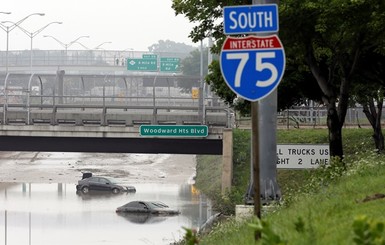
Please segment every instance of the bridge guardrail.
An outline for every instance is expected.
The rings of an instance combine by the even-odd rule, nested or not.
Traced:
[[[80,104],[57,104],[53,105],[41,104],[0,104],[0,114],[1,124],[5,125],[12,124],[37,125],[41,124],[58,125],[66,124],[67,125],[95,125],[106,126],[111,125],[132,126],[142,124],[169,124],[192,125],[202,124],[199,117],[198,108],[195,106],[156,106],[110,105]],[[205,112],[206,124],[210,126],[232,127],[232,113],[228,108],[218,107],[206,107]]]

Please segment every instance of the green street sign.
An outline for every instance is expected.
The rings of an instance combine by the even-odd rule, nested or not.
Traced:
[[[140,134],[140,136],[145,137],[207,137],[208,135],[208,127],[205,125],[141,125],[139,130]]]
[[[179,72],[180,70],[180,58],[162,57],[164,58],[160,58],[160,71],[165,72]]]
[[[155,59],[140,59],[136,58],[132,59],[128,58],[127,61],[127,70],[138,71],[157,71],[157,60]]]
[[[174,62],[178,63],[180,62],[180,58],[166,57],[161,57],[160,60],[162,62]]]
[[[145,59],[157,59],[157,55],[155,54],[142,54],[142,58]]]

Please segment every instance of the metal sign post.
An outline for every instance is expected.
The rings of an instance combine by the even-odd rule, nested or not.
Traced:
[[[222,48],[220,60],[221,72],[228,86],[239,96],[251,102],[252,128],[252,168],[253,186],[252,190],[254,198],[254,212],[257,217],[261,219],[261,198],[267,199],[268,198],[275,199],[278,193],[273,189],[278,187],[274,185],[275,175],[271,178],[271,169],[276,168],[276,148],[271,146],[276,143],[276,119],[271,119],[276,112],[276,101],[270,105],[270,100],[276,100],[276,89],[282,78],[285,68],[285,55],[283,47],[277,35],[265,36],[267,35],[259,36],[250,35],[242,38],[231,37],[227,37]],[[237,6],[231,6],[225,7],[223,12],[224,18],[224,31],[226,35],[239,34],[274,33],[278,31],[278,8],[276,4],[272,4],[268,5],[266,1],[260,0],[253,0],[253,5]],[[266,173],[265,179],[260,179],[260,169]],[[255,232],[255,240],[260,239],[260,232]],[[260,108],[259,100],[264,99],[263,108]],[[261,137],[264,141],[264,148],[259,144]],[[263,118],[258,118],[262,111],[264,111]],[[278,3],[273,0],[269,2]],[[272,154],[270,150],[275,150]],[[273,132],[274,137],[271,137]]]
[[[260,161],[259,155],[260,157],[259,150],[259,138],[258,117],[259,102],[255,101],[251,102],[252,130],[252,146],[251,150],[252,150],[251,154],[252,160],[252,170],[253,180],[260,180]],[[253,187],[254,195],[254,214],[259,218],[261,218],[261,199],[259,194],[260,192],[261,194],[259,181],[254,181]],[[257,233],[256,235],[256,240],[257,238]]]
[[[277,150],[277,141],[276,137],[277,123],[277,90],[275,90],[263,99],[259,101],[258,116],[259,138],[259,142],[263,142],[263,144],[259,144],[259,149],[260,155],[259,159],[260,163],[260,178],[259,182],[261,187],[261,199],[265,202],[280,200],[281,194],[277,181],[277,168],[276,164],[278,159],[276,154]],[[261,5],[279,4],[279,0],[253,0],[253,4],[263,4]],[[278,30],[274,32],[257,34],[261,37],[268,35],[273,35],[277,34]]]

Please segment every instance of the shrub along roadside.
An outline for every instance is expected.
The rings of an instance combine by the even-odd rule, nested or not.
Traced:
[[[382,175],[385,174],[383,156],[373,152],[374,145],[371,139],[371,131],[364,129],[343,129],[344,140],[345,160],[348,170],[344,171],[337,166],[315,170],[278,170],[278,182],[281,188],[286,205],[282,206],[277,212],[267,214],[263,219],[269,224],[273,233],[280,237],[280,241],[286,241],[290,244],[307,244],[311,243],[324,244],[353,244],[353,236],[358,241],[362,240],[362,234],[377,234],[376,229],[368,224],[380,224],[384,219],[382,213],[383,199],[370,202],[362,202],[366,197],[370,198],[376,194],[385,193]],[[231,222],[224,224],[218,229],[214,229],[211,234],[201,239],[200,244],[254,244],[253,228],[248,225],[250,221],[245,223]],[[278,131],[278,143],[326,143],[327,137],[327,130],[290,130],[288,131]],[[247,158],[243,163],[234,163],[234,178],[239,175],[235,174],[238,168],[245,172],[239,176],[243,178],[237,182],[244,186],[237,186],[225,197],[220,196],[214,202],[221,202],[221,199],[234,201],[233,205],[242,203],[242,196],[245,192],[249,176],[248,174],[250,163]],[[234,152],[234,158],[245,155],[245,152],[240,154]],[[234,132],[234,143],[238,138],[238,132]],[[372,232],[363,232],[362,229],[372,229]],[[366,215],[367,220],[363,219],[361,215]],[[197,181],[198,188],[203,189]],[[353,223],[357,224],[353,231]],[[280,244],[278,243],[261,243],[265,244]],[[228,203],[228,209],[233,204]],[[199,173],[197,167],[197,180]],[[215,180],[211,177],[211,183]],[[225,211],[231,214],[231,210]],[[241,149],[246,149],[245,145]]]
[[[210,197],[214,204],[214,209],[218,210],[224,214],[231,215],[235,213],[235,205],[244,203],[244,198],[250,179],[250,154],[251,140],[250,130],[246,130],[234,129],[233,144],[234,149],[233,162],[233,186],[230,192],[223,196],[221,192],[222,156],[197,156],[197,167],[196,184],[197,188]],[[307,144],[327,143],[327,129],[323,129],[305,130],[300,129],[296,130],[278,130],[277,138],[279,143],[300,143]],[[278,170],[278,183],[284,183],[279,185],[284,196],[286,192],[297,188],[302,184],[301,180],[305,182],[311,175],[312,171],[284,170]]]
[[[234,153],[233,158],[233,186],[230,192],[226,193],[226,195],[222,197],[221,190],[222,166],[222,156],[197,156],[196,179],[196,187],[208,196],[209,196],[213,203],[213,208],[227,215],[232,215],[235,211],[235,203],[241,204],[250,178],[250,131],[240,130],[235,130],[233,138]]]

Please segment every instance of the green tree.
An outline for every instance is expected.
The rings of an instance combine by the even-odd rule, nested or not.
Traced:
[[[385,27],[384,23],[385,3],[380,0],[308,0],[304,1],[290,0],[284,0],[280,9],[281,30],[280,35],[285,45],[290,47],[290,56],[296,57],[298,63],[303,63],[307,64],[322,91],[322,99],[327,108],[327,121],[329,133],[330,154],[334,156],[343,157],[342,136],[342,127],[344,123],[349,101],[351,84],[354,76],[357,71],[357,64],[362,58],[362,53],[369,48],[380,47],[383,43]]]
[[[214,54],[219,54],[225,36],[223,34],[223,24],[217,20],[222,18],[222,6],[246,4],[250,4],[252,1],[245,1],[229,0],[225,2],[216,0],[203,1],[195,0],[173,0],[172,8],[174,9],[176,14],[186,15],[190,22],[197,24],[191,31],[189,36],[195,44],[208,37],[212,37],[215,41],[210,51]],[[236,96],[227,86],[223,79],[221,74],[218,60],[213,59],[213,61],[209,66],[209,74],[205,77],[205,81],[209,84],[212,91],[230,105],[232,105]],[[249,112],[249,103],[242,100],[239,100],[235,105],[238,105],[238,108],[247,113]]]
[[[149,52],[154,53],[166,53],[173,56],[174,57],[184,58],[193,50],[197,48],[183,43],[179,43],[169,40],[159,40],[158,43],[152,44],[152,45],[148,47]]]
[[[291,57],[287,57],[286,62],[286,67],[284,77],[278,87],[278,110],[282,110],[287,109],[295,105],[309,105],[308,101],[311,100],[320,103],[322,102],[321,91],[316,81],[312,75],[309,69],[306,65],[294,62]]]
[[[183,74],[187,75],[196,76],[200,76],[201,55],[200,49],[196,49],[191,52],[189,56],[185,58],[182,62],[182,70]],[[208,62],[208,48],[204,48],[203,53],[203,76],[207,75],[208,69],[207,70]]]
[[[385,23],[385,2],[380,0],[280,0],[280,36],[285,47],[288,64],[289,78],[284,77],[284,82],[291,86],[295,86],[303,78],[308,78],[309,71],[314,79],[308,81],[316,81],[321,91],[321,97],[315,93],[315,97],[322,98],[322,102],[326,105],[328,113],[327,118],[329,133],[330,152],[332,156],[343,157],[342,136],[342,127],[344,123],[350,96],[350,88],[357,69],[357,63],[362,59],[362,55],[368,48],[379,49],[384,47]],[[227,5],[250,4],[251,1],[221,1],[173,0],[173,8],[177,14],[183,14],[192,22],[198,23],[189,34],[195,43],[210,34],[216,39],[216,44],[212,50],[218,53],[224,40],[223,25],[218,19],[222,18],[222,8]],[[209,69],[208,82],[212,82],[212,86],[220,96],[230,103],[234,100],[235,96],[226,90],[223,79],[218,70],[219,64],[212,63]],[[309,87],[297,87],[297,91],[302,91],[303,96],[308,96],[306,91]],[[297,74],[295,68],[301,68]],[[290,101],[300,101],[295,99]]]
[[[381,125],[382,111],[385,92],[385,56],[372,50],[370,50],[363,55],[363,59],[359,62],[358,67],[359,72],[355,79],[353,90],[354,95],[352,97],[353,101],[360,103],[363,107],[363,111],[373,129],[373,138],[376,148],[380,152],[384,152],[384,138]]]
[[[182,90],[184,92],[190,92],[193,86],[194,87],[199,87],[200,80],[201,58],[201,53],[200,49],[196,49],[192,51],[191,51],[189,56],[183,59],[181,63],[181,70],[183,74],[184,75],[192,77],[190,78],[182,79],[178,81],[178,85]],[[208,71],[208,48],[204,48],[203,53],[203,76],[206,76]]]
[[[252,4],[252,0],[244,1],[238,1],[234,0],[230,1],[202,1],[180,0],[174,0],[172,6],[177,14],[183,14],[192,22],[197,23],[190,33],[190,36],[195,43],[211,35],[216,41],[211,50],[214,53],[218,55],[225,37],[223,33],[223,23],[216,21],[222,17],[222,10],[223,6]],[[282,110],[292,106],[302,104],[308,99],[320,101],[320,91],[314,79],[311,75],[310,70],[303,65],[295,64],[288,59],[287,62],[287,68],[283,80],[278,88],[278,109]],[[235,93],[230,90],[226,84],[221,74],[219,63],[215,58],[209,69],[209,73],[205,80],[210,86],[213,92],[223,99],[227,103],[232,106],[243,115],[250,115],[250,103],[242,99],[238,99]]]

